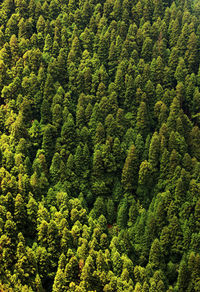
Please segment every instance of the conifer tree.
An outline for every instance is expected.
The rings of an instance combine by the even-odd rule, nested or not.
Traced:
[[[200,291],[199,222],[200,167],[199,134],[200,121],[199,106],[200,67],[199,62],[200,30],[199,19],[200,6],[198,0],[175,1],[169,0],[103,0],[99,1],[57,0],[3,0],[0,6],[0,87],[1,94],[0,107],[0,291],[67,291],[71,292],[104,291],[168,291]]]
[[[187,46],[187,50],[185,54],[185,57],[188,63],[189,70],[190,74],[192,72],[197,72],[197,70],[198,70],[196,61],[199,57],[199,53],[197,47],[197,40],[196,36],[194,32],[193,31],[189,37]]]
[[[53,183],[55,184],[59,181],[60,171],[60,167],[61,159],[59,153],[55,153],[52,159],[52,162],[49,170],[50,172],[51,178]]]
[[[124,166],[122,172],[122,176],[121,180],[125,190],[127,191],[131,191],[135,189],[136,189],[137,185],[138,166],[138,158],[136,149],[134,145],[131,145],[128,152],[127,157],[125,161]]]
[[[137,118],[136,127],[143,137],[145,137],[148,132],[149,128],[149,121],[147,109],[146,104],[145,102],[141,101],[139,108],[138,107]]]
[[[16,224],[17,224],[18,230],[23,230],[23,226],[25,221],[27,220],[27,216],[25,207],[25,203],[22,196],[19,194],[18,194],[15,199],[15,209],[14,216]]]

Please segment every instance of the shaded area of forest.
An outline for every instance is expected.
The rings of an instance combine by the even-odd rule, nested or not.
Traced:
[[[200,291],[200,91],[200,4],[198,0],[133,0],[79,0],[4,0],[0,6],[0,212],[0,290],[22,292],[68,291],[81,292],[110,292],[114,291],[137,292],[187,292]]]

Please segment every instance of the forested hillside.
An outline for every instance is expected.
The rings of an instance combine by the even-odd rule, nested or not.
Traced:
[[[9,292],[113,292],[117,291],[132,292],[200,292],[200,65],[200,0],[193,0],[5,0],[0,3],[0,291]]]

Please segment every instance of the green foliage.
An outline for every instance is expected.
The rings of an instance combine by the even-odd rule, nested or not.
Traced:
[[[199,1],[149,0],[66,1],[62,0],[3,0],[0,5],[0,90],[1,94],[0,111],[0,291],[68,291],[72,292],[103,291],[200,291],[200,229],[200,184],[199,180],[200,164],[200,111],[200,64],[200,8]]]
[[[137,187],[138,166],[138,158],[135,146],[133,144],[129,149],[122,172],[122,183],[126,191],[131,191]]]

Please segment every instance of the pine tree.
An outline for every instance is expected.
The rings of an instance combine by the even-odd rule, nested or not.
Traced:
[[[101,177],[103,174],[103,169],[104,171],[102,157],[100,150],[96,150],[94,153],[93,160],[93,175],[96,177]]]
[[[53,141],[55,136],[55,128],[50,124],[48,124],[45,128],[43,137],[42,146],[43,149],[45,154],[46,159],[48,164],[50,164],[53,154],[55,146]]]
[[[80,279],[85,282],[84,283],[85,289],[89,290],[92,286],[93,280],[94,282],[93,277],[93,272],[95,268],[94,267],[94,262],[91,256],[92,255],[89,255],[86,260],[85,264],[82,270],[82,272],[80,278]]]
[[[175,124],[176,120],[180,113],[180,103],[179,99],[175,97],[172,102],[170,108],[170,113],[167,121],[167,125],[171,130],[175,128]]]
[[[122,176],[121,180],[125,190],[130,192],[135,189],[136,189],[137,185],[138,167],[139,167],[138,162],[138,158],[136,149],[134,145],[131,145],[128,152],[127,157],[125,161],[124,166],[122,172]]]
[[[18,234],[19,242],[17,246],[17,251],[16,255],[17,261],[15,266],[17,278],[21,280],[22,284],[26,284],[27,282],[27,278],[29,279],[28,282],[31,283],[31,278],[35,276],[36,270],[36,263],[32,250],[29,248],[26,249],[25,246],[25,241],[23,236],[22,233],[20,233]]]
[[[36,232],[37,223],[37,219],[38,205],[34,198],[31,195],[30,198],[26,206],[27,210],[28,222],[29,222],[31,227],[29,233],[32,235],[30,236],[34,236]]]
[[[128,205],[126,200],[124,200],[119,208],[118,212],[117,213],[117,223],[120,228],[121,229],[125,228],[127,223],[128,217]]]
[[[64,276],[64,272],[60,269],[58,267],[57,273],[56,271],[56,276],[55,276],[53,285],[52,290],[53,292],[62,291],[66,291],[66,290],[68,287],[66,283],[65,277]]]
[[[52,125],[55,126],[55,127],[57,131],[58,132],[59,132],[61,127],[62,121],[62,109],[60,104],[55,104],[55,105],[52,110]]]
[[[160,149],[160,138],[157,132],[155,132],[151,140],[149,151],[149,161],[152,166],[154,170],[158,167],[159,163]]]
[[[152,50],[152,39],[150,37],[146,37],[143,43],[142,50],[141,55],[142,53],[142,56],[146,62],[150,61],[151,60]]]
[[[17,226],[20,231],[24,229],[24,222],[26,222],[27,218],[25,202],[24,203],[23,197],[19,194],[18,194],[15,199],[15,208],[14,215],[15,221]]]
[[[181,57],[179,60],[179,62],[174,75],[178,83],[179,82],[184,82],[185,79],[188,71],[186,67],[184,59]]]
[[[110,198],[109,198],[106,204],[107,212],[107,217],[106,215],[109,224],[111,224],[115,221],[116,217],[115,205],[114,204],[113,200]]]
[[[148,134],[149,128],[149,121],[148,114],[147,110],[146,103],[142,101],[140,104],[139,108],[138,109],[137,116],[137,120],[136,127],[139,132],[140,132],[143,137],[144,137]]]
[[[199,126],[194,126],[190,134],[190,140],[191,138],[190,143],[191,151],[192,155],[198,159],[199,161],[200,157],[200,153],[198,145],[197,147],[199,139],[200,131],[198,127]]]
[[[157,269],[162,266],[162,262],[163,260],[161,250],[160,243],[158,239],[155,239],[152,244],[151,247],[151,249],[149,255],[149,262],[151,265],[153,269]]]
[[[187,264],[184,257],[183,257],[180,263],[179,272],[177,282],[177,289],[179,289],[179,291],[184,291],[187,287],[188,282],[189,278],[188,280],[188,275]]]
[[[52,182],[55,184],[59,181],[60,173],[60,167],[61,159],[59,153],[55,153],[52,159],[51,165],[49,170],[50,172]]]
[[[118,276],[121,274],[122,270],[122,261],[120,255],[118,251],[114,251],[116,252],[113,252],[112,259],[113,271],[117,277]]]
[[[75,129],[74,120],[71,114],[69,114],[67,118],[67,120],[63,125],[61,131],[61,138],[64,145],[65,143],[67,150],[71,151],[73,148],[75,144],[76,140],[76,133]]]
[[[103,144],[105,140],[105,131],[103,126],[101,122],[99,122],[97,126],[95,135],[94,140],[94,145],[99,144]]]
[[[186,59],[188,64],[189,70],[190,73],[194,72],[196,73],[198,69],[196,60],[198,60],[199,56],[199,54],[197,46],[197,40],[196,36],[194,32],[193,31],[189,37],[187,46],[187,50],[185,54],[185,59]]]
[[[153,180],[153,168],[150,162],[147,162],[145,159],[140,165],[139,173],[138,184],[144,194],[150,190],[152,186]]]
[[[103,197],[99,197],[101,196],[97,197],[97,198],[94,204],[94,211],[96,215],[96,217],[98,217],[102,214],[105,214],[106,212],[105,207],[105,203]]]

